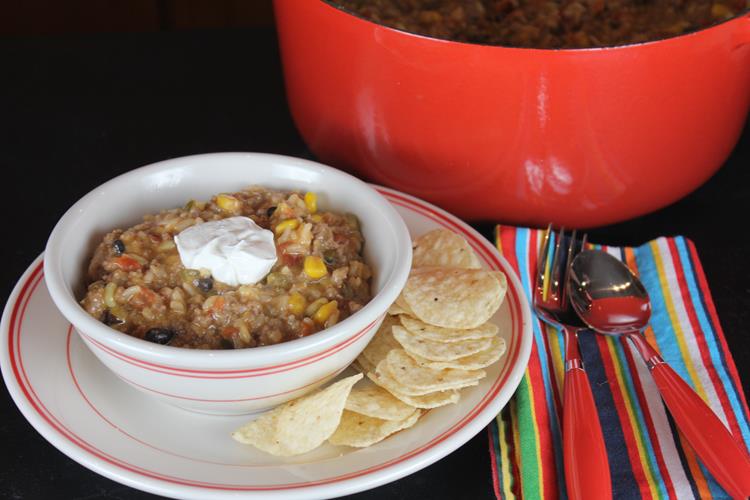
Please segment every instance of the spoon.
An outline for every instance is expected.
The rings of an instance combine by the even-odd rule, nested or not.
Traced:
[[[736,440],[716,415],[702,399],[662,358],[641,334],[651,317],[651,305],[648,293],[643,285],[628,267],[619,260],[605,252],[596,250],[586,250],[575,257],[571,266],[569,286],[569,296],[574,309],[584,322],[595,331],[606,335],[623,336],[630,339],[644,360],[677,426],[715,479],[733,498],[747,498],[750,494],[750,459],[744,449],[744,445]]]

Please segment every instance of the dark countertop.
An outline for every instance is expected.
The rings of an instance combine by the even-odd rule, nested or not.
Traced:
[[[310,157],[290,118],[284,96],[275,36],[271,30],[235,30],[0,39],[0,167],[6,178],[6,206],[24,218],[13,226],[18,236],[6,232],[0,281],[3,303],[27,265],[43,250],[47,236],[62,213],[83,194],[116,175],[142,165],[172,157],[216,151],[258,151]],[[750,272],[745,260],[750,254],[750,239],[741,214],[750,214],[750,131],[746,128],[743,138],[722,170],[700,189],[677,204],[634,221],[591,231],[591,240],[613,244],[637,244],[660,235],[681,234],[695,240],[725,332],[747,392],[750,381],[750,344],[744,340],[750,321]],[[121,485],[96,474],[66,457],[43,439],[20,414],[3,386],[0,402],[0,440],[4,447],[0,472],[0,497],[24,499],[47,498],[155,498],[151,495]],[[353,496],[357,498],[493,498],[486,433],[482,432],[454,453],[426,469],[388,485]],[[489,237],[491,223],[475,225]]]

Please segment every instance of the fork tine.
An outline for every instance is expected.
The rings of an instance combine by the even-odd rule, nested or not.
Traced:
[[[584,232],[579,245],[576,239],[576,232],[574,229],[569,246],[566,266],[565,271],[564,283],[561,304],[561,308],[566,308],[569,306],[568,302],[569,298],[568,293],[568,283],[570,279],[570,271],[572,264],[572,262],[576,255],[586,249],[588,235]]]
[[[543,296],[546,296],[546,285],[545,274],[547,270],[547,264],[550,238],[550,234],[552,230],[552,226],[550,223],[546,229],[543,237],[543,241],[539,251],[536,268],[537,269],[535,285],[535,293],[541,292]]]
[[[561,306],[563,309],[567,308],[568,293],[567,288],[570,273],[569,273],[573,259],[580,251],[577,245],[577,238],[576,240],[577,231],[573,230],[569,242],[564,270],[564,276],[562,280],[562,289],[560,301]]]
[[[555,237],[555,243],[553,259],[551,267],[551,271],[549,274],[549,281],[548,294],[552,294],[552,300],[559,300],[559,291],[560,283],[562,278],[561,273],[562,269],[561,260],[561,247],[564,240],[565,230],[562,226]]]

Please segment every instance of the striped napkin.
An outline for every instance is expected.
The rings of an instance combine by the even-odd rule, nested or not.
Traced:
[[[644,364],[633,347],[625,341],[584,332],[579,336],[582,353],[599,413],[610,465],[614,497],[618,499],[663,498],[730,498],[701,465],[690,447],[677,431]],[[620,258],[639,274],[652,299],[653,313],[650,326],[645,333],[648,341],[660,351],[663,357],[710,405],[735,436],[741,436],[746,444],[750,443],[750,414],[733,360],[726,344],[696,250],[692,242],[682,237],[656,239],[637,248],[598,247]],[[563,339],[559,331],[533,319],[534,340],[529,365],[515,395],[490,427],[490,450],[496,496],[501,499],[565,498],[561,432],[563,372]],[[543,231],[497,226],[496,246],[516,271],[529,299]]]

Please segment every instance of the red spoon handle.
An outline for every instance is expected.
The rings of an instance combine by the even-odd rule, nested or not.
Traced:
[[[660,356],[640,335],[631,335],[630,337],[644,357],[664,401],[674,419],[677,426],[703,463],[720,485],[734,498],[747,498],[750,494],[750,460],[742,443],[738,442],[706,403]]]
[[[582,364],[576,335],[565,329],[566,356],[564,386],[563,440],[565,473],[568,496],[572,499],[589,499],[604,500],[612,498],[611,483],[607,454],[595,404],[590,385]]]

